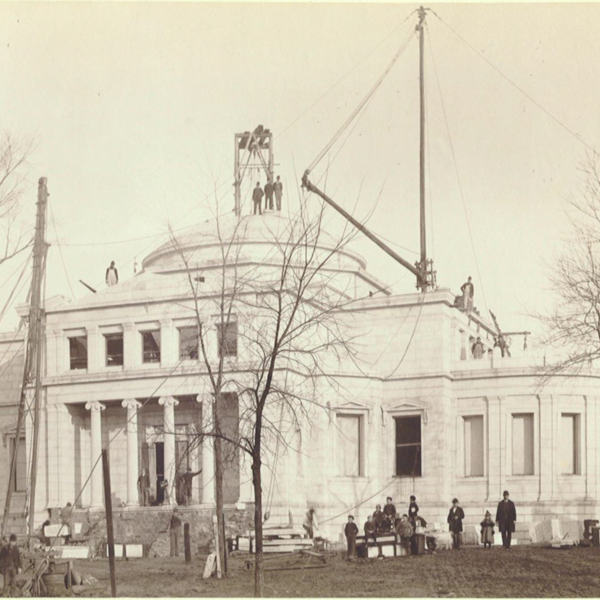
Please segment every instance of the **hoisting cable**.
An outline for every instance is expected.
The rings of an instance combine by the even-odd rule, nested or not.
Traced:
[[[596,148],[591,144],[584,140],[581,135],[573,130],[556,116],[542,105],[510,78],[498,67],[487,58],[484,53],[472,45],[464,38],[452,27],[447,23],[434,11],[430,9],[440,22],[444,24],[456,37],[475,53],[507,82],[518,91],[534,105],[538,108],[572,136],[580,143],[589,150],[593,152],[597,152]]]
[[[416,32],[412,32],[406,40],[400,47],[384,71],[366,95],[334,135],[308,167],[307,171],[312,171],[315,167],[329,151],[343,133],[350,125],[367,104],[383,82],[388,74],[399,58],[408,46],[411,40],[416,34]]]
[[[468,210],[457,161],[454,145],[452,138],[446,109],[443,96],[439,77],[430,35],[428,37],[430,53],[432,60],[433,68],[443,116],[454,168],[457,185],[462,205],[470,241],[470,243],[481,288],[483,300],[487,309],[489,307],[486,296],[479,262],[477,254]]]

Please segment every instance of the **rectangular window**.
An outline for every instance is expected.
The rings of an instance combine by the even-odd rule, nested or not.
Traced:
[[[560,429],[560,474],[580,474],[580,418],[579,414],[570,414],[564,413],[561,416]]]
[[[354,477],[363,475],[361,461],[362,442],[361,437],[362,416],[358,415],[337,414],[336,416],[338,471],[338,475],[345,476]]]
[[[111,334],[104,334],[106,350],[106,366],[123,366],[123,333],[113,333]]]
[[[396,459],[396,476],[421,476],[421,416],[411,416],[409,417],[395,417]]]
[[[228,356],[237,356],[237,341],[238,335],[237,324],[236,320],[231,322],[217,325],[217,339],[219,356],[227,357]]]
[[[534,416],[532,413],[512,414],[512,475],[534,475]]]
[[[25,492],[27,485],[27,472],[26,449],[25,437],[21,437],[17,449],[15,472],[12,484],[14,492]],[[11,460],[15,450],[15,438],[10,438]]]
[[[142,341],[142,363],[155,363],[160,362],[160,330],[153,330],[149,331],[141,331]]]
[[[77,336],[73,337],[69,337],[69,346],[70,368],[71,370],[82,369],[87,369],[87,336]]]
[[[476,477],[484,475],[484,420],[481,414],[476,416],[467,416],[463,417],[464,429],[464,472],[466,477]]]
[[[179,336],[179,356],[180,360],[198,360],[199,343],[198,328],[195,326],[189,326],[178,328]]]

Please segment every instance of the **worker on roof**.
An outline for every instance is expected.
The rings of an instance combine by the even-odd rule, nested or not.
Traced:
[[[265,200],[265,210],[273,210],[273,198],[274,186],[270,175],[264,188]]]
[[[261,206],[262,198],[264,194],[259,182],[257,182],[252,194],[253,206],[253,214],[262,214],[262,210]]]
[[[478,359],[482,359],[484,355],[484,346],[482,341],[480,337],[478,336],[473,344],[471,349],[473,358]]]
[[[470,313],[473,309],[474,287],[471,276],[468,276],[467,280],[461,287],[461,291],[463,295],[463,309]]]
[[[276,205],[276,210],[281,212],[281,206],[282,194],[283,186],[279,176],[277,176],[275,181],[273,185],[275,195]]]
[[[105,277],[105,281],[108,286],[113,286],[117,284],[119,280],[118,277],[118,272],[115,265],[115,261],[111,261],[110,266],[106,270]]]

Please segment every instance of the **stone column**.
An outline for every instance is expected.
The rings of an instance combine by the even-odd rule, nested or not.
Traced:
[[[101,508],[103,505],[103,484],[101,455],[102,449],[102,435],[101,412],[106,407],[98,401],[86,402],[85,408],[90,411],[90,428],[91,436],[90,457],[91,461],[90,466],[93,469],[90,480],[91,494],[90,508]]]
[[[204,436],[202,443],[202,489],[201,502],[205,504],[215,504],[215,481],[214,476],[215,472],[214,449],[214,438],[211,436]],[[212,395],[207,393],[197,396],[197,401],[202,404],[202,431],[207,432],[212,430],[214,424],[213,413]]]
[[[175,476],[176,472],[175,457],[175,423],[174,408],[180,403],[173,397],[167,396],[159,398],[159,404],[164,407],[163,415],[164,445],[164,466],[165,478],[168,482],[169,498],[170,504],[176,504],[175,493]]]
[[[138,451],[138,442],[137,438],[138,428],[138,410],[140,403],[134,399],[126,399],[122,401],[122,407],[127,409],[127,420],[126,424],[127,440],[127,506],[137,506],[139,503],[137,484],[139,474]]]

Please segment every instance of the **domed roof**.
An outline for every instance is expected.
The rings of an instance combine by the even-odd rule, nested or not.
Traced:
[[[273,248],[287,242],[290,238],[291,229],[294,225],[294,220],[273,211],[262,215],[249,215],[238,219],[233,213],[208,220],[175,233],[175,240],[169,240],[161,245],[144,258],[142,265],[144,270],[156,272],[172,271],[181,269],[180,251],[185,251],[186,256],[193,262],[194,266],[219,264],[222,259],[221,246],[230,244],[243,247],[244,258],[259,258]],[[336,250],[339,246],[339,242],[327,232],[320,231],[317,246],[324,250]],[[354,268],[366,269],[366,263],[362,257],[344,248],[337,251],[347,259],[354,263]],[[237,258],[243,258],[238,253]]]

